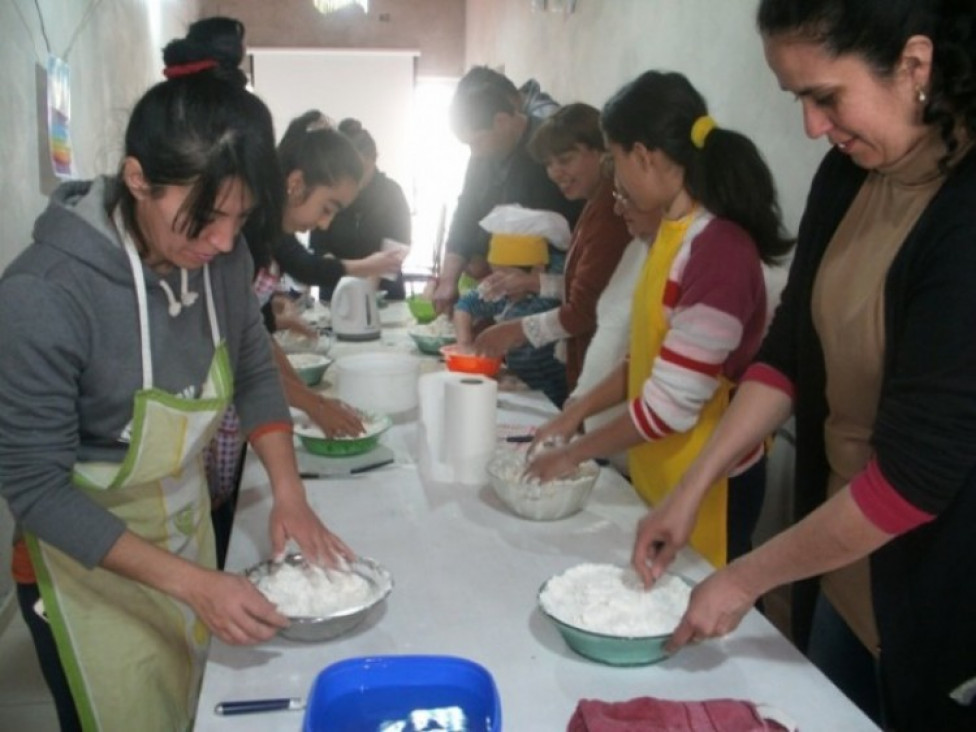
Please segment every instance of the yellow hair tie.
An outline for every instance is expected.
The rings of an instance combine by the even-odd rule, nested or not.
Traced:
[[[704,147],[707,137],[717,125],[713,118],[707,115],[702,115],[696,119],[691,129],[690,136],[692,142],[696,148],[701,149]]]

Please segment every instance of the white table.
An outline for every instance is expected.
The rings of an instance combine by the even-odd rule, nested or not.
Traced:
[[[361,554],[376,559],[391,571],[396,586],[390,596],[351,634],[323,644],[301,644],[278,639],[255,647],[230,647],[217,640],[212,642],[197,713],[196,730],[295,730],[301,728],[302,712],[279,712],[230,717],[215,716],[213,706],[223,700],[306,696],[318,671],[336,661],[355,656],[395,654],[448,654],[469,658],[485,666],[494,677],[500,693],[505,731],[536,732],[564,729],[580,698],[623,700],[645,695],[686,700],[729,696],[771,704],[783,710],[804,730],[876,730],[875,726],[824,677],[758,612],[750,612],[736,631],[724,639],[689,647],[658,665],[616,669],[575,656],[536,606],[536,595],[545,578],[582,562],[627,563],[636,522],[645,510],[628,484],[616,473],[604,468],[587,508],[577,516],[551,523],[525,521],[507,512],[488,487],[470,488],[423,482],[416,468],[416,424],[401,424],[389,431],[383,441],[396,452],[398,464],[354,477],[308,483],[311,504],[329,526]],[[242,570],[268,556],[267,518],[271,502],[262,469],[252,463],[246,474],[227,562],[228,571]],[[532,424],[542,420],[545,412],[530,394],[501,394],[499,423]],[[709,567],[698,555],[687,549],[677,558],[675,568],[694,580],[706,576]]]

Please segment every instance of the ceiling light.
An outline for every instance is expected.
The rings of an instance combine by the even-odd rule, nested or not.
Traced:
[[[313,0],[314,7],[321,13],[326,14],[332,13],[350,6],[357,5],[362,8],[363,12],[368,12],[368,0]]]

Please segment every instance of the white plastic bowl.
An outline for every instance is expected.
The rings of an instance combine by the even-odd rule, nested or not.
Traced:
[[[580,465],[576,477],[556,480],[543,483],[521,478],[521,471],[524,467],[524,452],[507,449],[497,451],[487,466],[489,481],[495,493],[512,512],[521,517],[539,521],[559,520],[575,514],[584,508],[599,475],[599,466],[593,461],[587,461]]]
[[[339,398],[359,410],[394,415],[404,413],[416,408],[418,403],[418,383],[421,360],[417,356],[389,353],[364,353],[345,356],[336,360],[334,367]]]

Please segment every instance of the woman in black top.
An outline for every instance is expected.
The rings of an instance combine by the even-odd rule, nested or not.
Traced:
[[[401,186],[377,168],[377,149],[374,139],[358,120],[347,118],[340,123],[338,129],[351,140],[363,160],[363,175],[359,195],[349,207],[337,213],[328,229],[318,229],[310,235],[310,249],[320,257],[329,255],[339,261],[361,260],[381,251],[384,238],[405,244],[411,242],[411,213]],[[402,299],[406,296],[401,273],[395,280],[381,279],[380,290],[387,292],[390,299]],[[321,294],[324,300],[329,298],[334,284]]]
[[[687,536],[703,491],[742,453],[793,413],[796,419],[795,524],[699,584],[670,643],[670,651],[692,640],[722,635],[733,629],[757,597],[777,585],[793,582],[793,639],[830,678],[888,730],[976,730],[976,532],[976,342],[971,333],[976,314],[976,218],[972,202],[976,199],[976,14],[971,3],[901,0],[761,0],[758,15],[766,57],[782,88],[796,94],[808,136],[825,136],[833,145],[812,182],[788,284],[763,346],[708,445],[665,500],[640,525],[633,553],[634,567],[648,584],[661,575]]]

